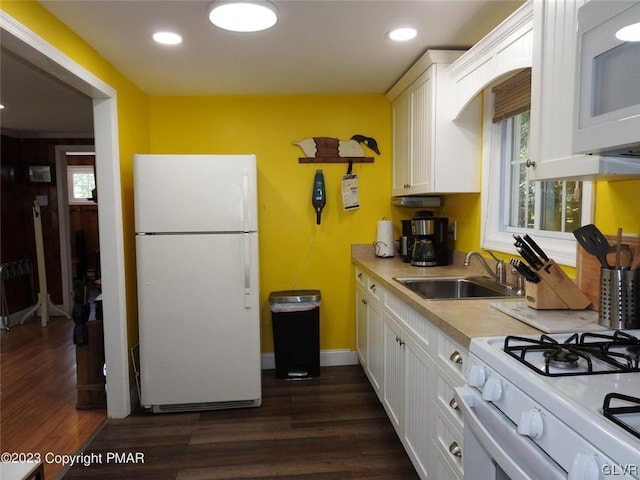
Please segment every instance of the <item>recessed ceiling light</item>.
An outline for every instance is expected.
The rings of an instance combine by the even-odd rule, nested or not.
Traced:
[[[165,31],[160,32],[155,32],[152,36],[153,40],[157,42],[164,45],[177,45],[182,43],[182,37],[176,33]]]
[[[265,30],[272,27],[277,21],[277,8],[272,4],[266,1],[260,0],[255,0],[250,2],[234,1],[220,1],[212,4],[209,16],[209,21],[218,27],[227,30],[237,32],[253,32]]]
[[[416,29],[408,27],[399,28],[395,29],[388,33],[388,37],[392,40],[397,41],[407,41],[412,39],[416,37],[417,33]]]
[[[621,29],[616,32],[616,38],[622,41],[629,41],[633,42],[640,41],[640,23],[636,23],[627,26]]]
[[[0,110],[5,108],[6,107],[2,104],[0,104]]]

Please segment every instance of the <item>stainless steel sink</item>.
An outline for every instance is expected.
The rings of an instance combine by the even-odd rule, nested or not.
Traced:
[[[516,296],[515,292],[508,289],[490,278],[479,276],[475,277],[395,277],[394,279],[409,289],[425,299],[442,299],[495,298],[512,296]]]

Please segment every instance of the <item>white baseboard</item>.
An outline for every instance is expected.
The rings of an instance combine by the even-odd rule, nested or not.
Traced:
[[[322,350],[320,353],[320,366],[330,366],[353,365],[358,364],[357,352],[346,349],[336,349],[334,350]],[[275,357],[274,353],[264,353],[261,357],[261,368],[264,370],[275,369]]]

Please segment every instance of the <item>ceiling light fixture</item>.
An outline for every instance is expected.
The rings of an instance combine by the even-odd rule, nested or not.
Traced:
[[[277,15],[278,11],[276,7],[269,2],[261,0],[253,0],[251,1],[219,1],[212,4],[209,14],[209,20],[216,26],[223,29],[236,32],[253,32],[265,30],[275,25],[278,19]]]
[[[407,41],[412,39],[416,37],[417,33],[416,29],[408,27],[404,27],[402,28],[398,28],[393,30],[388,33],[388,38],[394,41]]]
[[[640,23],[636,23],[627,26],[617,31],[615,36],[618,40],[625,41],[635,42],[640,41]]]
[[[156,32],[151,36],[156,42],[165,45],[177,45],[182,43],[182,37],[178,34],[172,32],[164,31]]]

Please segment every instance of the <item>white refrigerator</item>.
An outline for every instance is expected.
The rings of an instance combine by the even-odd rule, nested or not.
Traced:
[[[140,376],[141,405],[156,413],[256,406],[261,404],[261,388],[256,158],[252,155],[148,155],[134,155],[134,193],[139,324]]]

